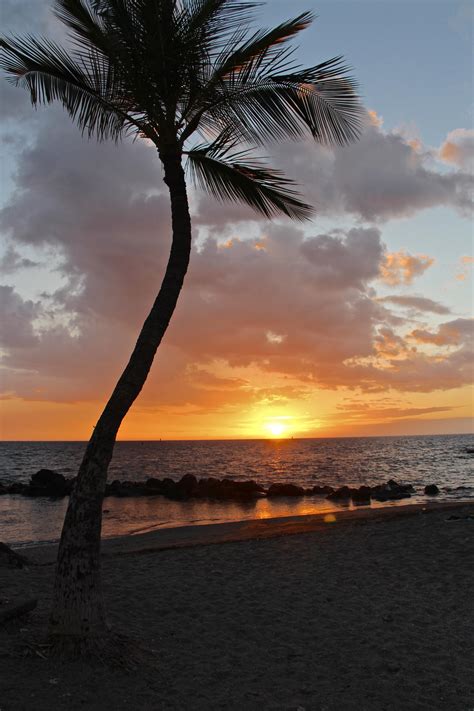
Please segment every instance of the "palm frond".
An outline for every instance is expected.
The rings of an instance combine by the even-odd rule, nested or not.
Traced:
[[[217,60],[213,77],[211,81],[213,83],[227,79],[227,81],[241,83],[245,80],[251,81],[256,79],[261,68],[267,74],[273,66],[273,71],[277,71],[276,66],[286,54],[285,44],[298,33],[305,29],[312,23],[314,16],[312,12],[304,12],[294,18],[284,22],[269,30],[259,30],[250,36],[243,30],[237,31]]]
[[[135,118],[129,114],[126,97],[122,94],[113,70],[105,57],[99,53],[84,54],[80,63],[71,58],[61,46],[45,39],[41,40],[28,36],[19,40],[14,38],[0,40],[0,64],[6,71],[10,82],[28,88],[33,105],[48,104],[56,100],[60,102],[80,128],[90,135],[95,134],[100,140],[108,138],[118,139],[128,127],[133,126],[138,130],[145,130]]]
[[[53,12],[56,16],[70,31],[71,39],[76,43],[89,49],[91,46],[95,46],[98,51],[106,51],[109,43],[105,29],[103,19],[94,7],[94,3],[91,3],[86,0],[54,0]]]
[[[244,2],[240,0],[189,0],[182,5],[187,18],[187,33],[192,37],[198,32],[202,41],[206,43],[206,50],[211,51],[211,41],[214,51],[218,51],[227,44],[229,38],[235,31],[249,23],[252,18],[254,10],[264,4],[260,2]]]
[[[249,36],[243,31],[234,36],[214,67],[212,75],[201,91],[193,95],[194,105],[187,107],[188,128],[183,131],[183,140],[198,128],[217,134],[227,125],[232,126],[235,134],[245,141],[262,145],[271,140],[297,139],[308,133],[316,140],[324,144],[345,144],[358,138],[363,111],[357,92],[357,85],[339,56],[307,69],[295,66],[292,61],[293,49],[287,46],[288,41],[312,22],[312,13],[303,13],[295,18],[279,25],[271,30],[260,31]]]
[[[285,177],[283,173],[267,166],[258,159],[250,158],[250,150],[232,152],[228,137],[225,133],[210,144],[202,144],[187,153],[189,167],[194,183],[213,197],[221,201],[244,202],[257,212],[268,218],[282,214],[301,221],[308,220],[313,212],[313,208],[301,200],[292,180]]]
[[[274,73],[281,69],[290,70],[285,61],[290,53],[284,45],[287,41],[298,32],[307,27],[312,20],[312,13],[304,13],[292,20],[282,23],[271,30],[264,30],[256,32],[249,37],[246,29],[241,28],[235,31],[213,63],[208,62],[208,73],[203,75],[199,92],[195,92],[183,110],[183,116],[194,126],[198,123],[206,105],[214,105],[221,95],[223,87],[228,92],[232,86],[241,86],[246,83],[250,83],[256,79],[259,71],[262,67]],[[212,43],[216,41],[215,37],[211,37]]]
[[[199,126],[216,134],[225,126],[231,126],[235,134],[245,141],[261,145],[267,142],[300,138],[308,133],[317,141],[323,144],[345,144],[358,138],[364,112],[357,93],[357,85],[348,73],[348,68],[341,64],[341,58],[337,57],[312,68],[288,74],[267,76],[256,82],[224,87],[211,104],[200,111]]]

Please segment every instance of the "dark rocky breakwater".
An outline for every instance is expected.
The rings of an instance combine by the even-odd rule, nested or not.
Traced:
[[[290,483],[274,483],[267,489],[254,481],[238,481],[227,478],[220,479],[211,477],[197,479],[193,474],[187,474],[178,481],[167,478],[161,479],[152,477],[144,481],[121,481],[117,480],[107,483],[105,496],[126,497],[161,496],[176,500],[196,499],[233,500],[246,500],[259,498],[320,496],[335,502],[351,501],[356,505],[367,505],[373,500],[381,502],[406,499],[417,493],[411,484],[402,484],[392,479],[382,485],[353,487],[343,486],[336,489],[330,486],[315,486],[307,488]],[[59,498],[69,495],[74,484],[75,478],[67,479],[60,473],[47,469],[41,469],[32,476],[29,483],[0,483],[0,495],[20,495],[30,497],[40,497]],[[424,495],[435,496],[441,493],[437,485],[431,484],[424,487]]]

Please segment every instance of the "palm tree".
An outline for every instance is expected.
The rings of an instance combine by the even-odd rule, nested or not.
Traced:
[[[42,37],[10,37],[0,40],[1,61],[10,81],[28,90],[34,107],[58,101],[83,132],[92,138],[118,140],[130,134],[148,139],[156,146],[170,196],[172,225],[171,251],[161,287],[141,330],[135,348],[98,421],[86,449],[69,502],[58,552],[50,633],[57,646],[70,644],[81,650],[94,648],[107,630],[100,580],[100,547],[102,504],[108,470],[119,426],[144,385],[157,349],[171,320],[188,266],[191,246],[191,227],[183,156],[195,183],[217,199],[244,202],[266,217],[284,215],[297,220],[309,219],[312,208],[301,200],[292,181],[254,156],[255,150],[267,142],[310,137],[323,144],[344,144],[358,138],[361,110],[355,86],[339,56],[307,69],[295,64],[290,39],[309,26],[314,16],[308,11],[269,30],[252,30],[250,24],[257,3],[237,0],[54,0],[54,13],[67,28],[72,43],[68,49]]]

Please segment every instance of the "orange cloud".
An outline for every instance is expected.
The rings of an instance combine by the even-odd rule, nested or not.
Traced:
[[[454,130],[449,133],[446,140],[441,146],[438,152],[438,157],[443,161],[459,167],[469,169],[474,167],[474,130],[460,128]]]
[[[460,162],[461,158],[461,151],[459,146],[454,143],[450,141],[446,141],[442,146],[439,152],[439,155],[444,161],[456,164]]]
[[[379,116],[375,110],[368,110],[368,114],[371,125],[372,125],[378,128],[381,128],[384,122],[383,117]]]
[[[402,250],[402,251],[387,254],[384,261],[381,265],[380,271],[381,277],[387,284],[394,286],[404,284],[411,284],[415,277],[422,275],[434,262],[434,259],[426,255],[411,255]]]
[[[460,281],[464,281],[468,278],[469,274],[469,267],[474,264],[474,257],[470,256],[463,256],[460,260],[461,266],[461,270],[456,275],[456,280]]]
[[[458,345],[465,340],[472,340],[474,321],[471,319],[457,319],[450,322],[445,323],[440,326],[436,332],[431,332],[427,330],[419,329],[413,330],[410,334],[410,338],[418,343],[429,344],[440,346],[447,346]]]

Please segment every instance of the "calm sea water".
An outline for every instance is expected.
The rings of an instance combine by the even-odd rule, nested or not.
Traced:
[[[230,477],[238,480],[253,479],[265,485],[285,481],[297,483],[307,487],[317,484],[358,486],[362,484],[374,485],[392,478],[411,484],[420,492],[427,483],[435,483],[443,489],[437,500],[474,499],[474,455],[467,450],[474,449],[474,437],[470,435],[447,435],[443,436],[282,440],[118,442],[109,473],[109,479],[143,480],[151,476],[179,479],[183,474],[192,473],[199,477]],[[128,533],[136,533],[165,527],[313,513],[351,507],[351,504],[337,505],[324,499],[309,497],[293,500],[260,500],[253,502],[171,501],[158,496],[132,499],[106,498],[104,505],[104,536],[108,537]],[[68,500],[31,499],[19,496],[1,496],[0,501],[0,540],[15,544],[57,540]],[[51,468],[70,477],[75,475],[85,446],[84,442],[2,442],[0,446],[0,481],[28,481],[30,476],[40,468]],[[426,501],[421,492],[411,502]]]

